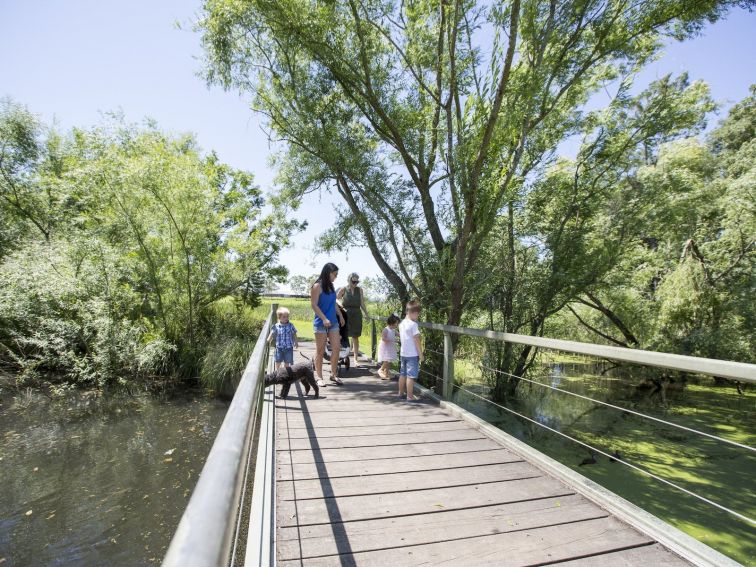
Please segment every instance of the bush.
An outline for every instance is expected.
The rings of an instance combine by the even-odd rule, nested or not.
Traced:
[[[85,262],[80,263],[74,271],[64,249],[55,245],[43,246],[31,245],[7,258],[0,268],[0,361],[20,371],[18,381],[22,384],[39,381],[43,377],[57,375],[81,385],[102,387],[124,383],[129,380],[145,379],[165,371],[174,346],[158,336],[147,340],[147,323],[132,321],[122,315],[121,306],[135,300],[126,288],[104,288],[97,269]]]

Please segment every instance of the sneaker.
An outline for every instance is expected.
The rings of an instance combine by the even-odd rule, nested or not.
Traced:
[[[327,385],[323,379],[322,378],[317,381],[317,385],[322,388],[322,387],[326,387]]]

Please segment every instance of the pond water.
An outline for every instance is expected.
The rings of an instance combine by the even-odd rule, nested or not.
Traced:
[[[471,391],[488,398],[489,388],[479,377],[461,381],[463,390],[456,390],[454,401],[507,432],[745,565],[756,564],[756,530],[748,523],[631,469],[613,459],[601,455],[540,426],[545,425],[692,491],[750,518],[756,518],[756,452],[744,449],[541,386],[545,384],[724,438],[751,447],[756,446],[756,385],[744,386],[739,393],[733,384],[717,385],[711,378],[676,380],[660,388],[648,379],[659,375],[652,370],[634,367],[613,371],[606,365],[590,363],[544,364],[531,378],[540,384],[520,383],[516,396],[501,404],[534,420],[536,424],[516,416],[509,411],[474,396]]]
[[[161,562],[228,407],[227,403],[206,397],[199,392],[163,400],[150,397],[101,397],[95,393],[78,393],[66,399],[50,399],[38,393],[6,394],[0,395],[0,475],[2,486],[0,493],[0,565],[27,566],[58,565],[153,565]]]

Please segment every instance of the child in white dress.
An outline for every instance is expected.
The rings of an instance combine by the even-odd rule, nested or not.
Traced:
[[[398,316],[393,314],[388,317],[387,324],[381,334],[381,340],[378,351],[378,360],[381,364],[378,374],[382,380],[386,380],[390,378],[390,365],[397,360],[397,352],[396,345],[397,335],[396,331],[400,320]]]

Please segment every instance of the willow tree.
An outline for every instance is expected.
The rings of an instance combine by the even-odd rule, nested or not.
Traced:
[[[199,23],[206,52],[208,81],[253,94],[255,109],[266,115],[272,136],[287,143],[280,165],[280,181],[286,195],[296,199],[306,192],[322,188],[337,191],[344,203],[328,237],[364,242],[402,300],[416,294],[452,324],[459,324],[481,271],[494,269],[479,262],[486,239],[496,225],[497,216],[508,204],[521,201],[530,181],[539,176],[561,141],[579,131],[584,117],[580,110],[597,90],[613,82],[627,86],[633,73],[657,55],[665,38],[683,39],[696,34],[706,22],[718,20],[734,2],[667,0],[632,1],[560,1],[518,0],[484,3],[461,0],[392,1],[388,0],[207,0]]]

